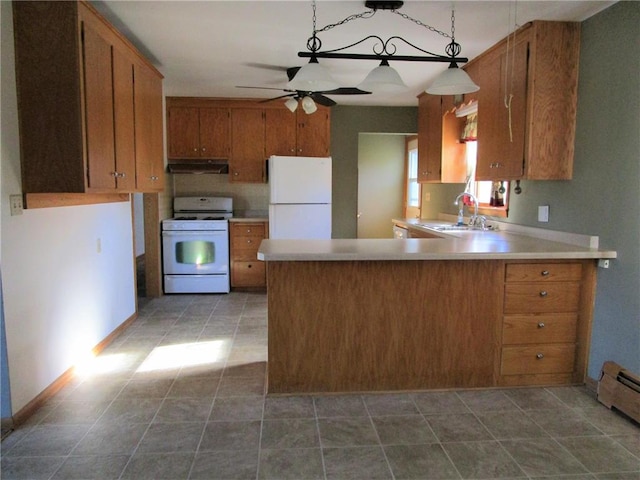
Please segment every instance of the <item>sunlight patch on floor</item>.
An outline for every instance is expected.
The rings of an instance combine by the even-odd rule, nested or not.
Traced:
[[[129,354],[122,353],[116,354],[105,354],[98,356],[88,353],[86,357],[75,365],[74,371],[75,375],[84,378],[88,378],[92,376],[114,373],[127,370],[130,366],[131,360]]]
[[[215,340],[211,341],[187,343],[173,345],[161,346],[155,348],[144,361],[137,370],[138,373],[148,372],[161,370],[174,369],[178,367],[188,367],[215,363],[224,360],[228,352],[229,344],[229,340]]]

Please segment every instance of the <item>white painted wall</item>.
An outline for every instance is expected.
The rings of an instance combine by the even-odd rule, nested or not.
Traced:
[[[2,231],[0,246],[2,265],[4,311],[12,408],[16,413],[73,365],[80,358],[135,312],[135,296],[131,207],[128,202],[85,206],[27,210],[20,216],[10,216],[8,201],[9,194],[21,194],[20,168],[14,64],[11,2],[0,2],[2,68],[1,73],[1,157],[0,223]]]

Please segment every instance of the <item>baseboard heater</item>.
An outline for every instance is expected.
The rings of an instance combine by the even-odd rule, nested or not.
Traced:
[[[603,364],[600,378],[597,389],[597,400],[610,409],[614,408],[622,412],[640,424],[640,378],[614,362],[608,361]]]

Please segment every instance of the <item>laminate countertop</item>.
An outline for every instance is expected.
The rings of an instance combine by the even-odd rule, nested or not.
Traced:
[[[510,226],[508,230],[486,231],[454,231],[440,232],[433,227],[447,223],[437,220],[430,221],[411,219],[393,219],[394,223],[399,226],[408,225],[436,234],[440,238],[377,239],[286,240],[267,239],[262,241],[258,253],[258,259],[264,261],[380,261],[447,260],[526,259],[609,259],[616,258],[616,251],[597,248],[597,237],[586,236],[526,227]]]

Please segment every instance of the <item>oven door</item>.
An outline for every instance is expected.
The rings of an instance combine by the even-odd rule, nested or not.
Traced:
[[[165,274],[174,275],[192,275],[229,274],[229,244],[227,231],[163,231],[163,265]]]

